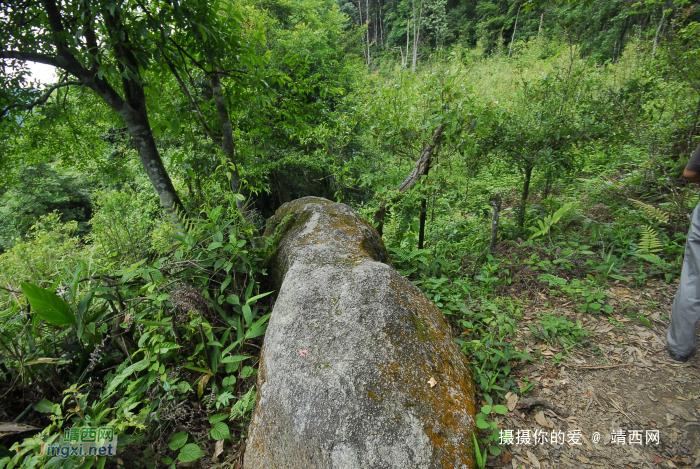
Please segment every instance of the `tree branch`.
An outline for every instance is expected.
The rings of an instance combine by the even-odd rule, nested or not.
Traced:
[[[398,201],[402,194],[413,188],[423,175],[427,175],[431,164],[433,152],[442,139],[445,126],[444,124],[440,124],[433,133],[429,141],[423,149],[410,174],[401,184],[394,188],[395,195],[388,201],[381,202],[379,208],[375,213],[374,224],[380,236],[382,236],[383,232],[384,219],[388,209],[388,205]]]
[[[43,54],[28,52],[0,50],[0,59],[14,59],[22,61],[31,61],[48,65],[59,67],[58,63],[55,57],[48,56]]]
[[[213,134],[205,120],[197,103],[194,97],[191,93],[187,85],[180,75],[172,62],[168,58],[163,58],[178,82],[183,92],[189,100],[198,119],[206,135],[219,146],[221,146],[221,139],[218,135]]]
[[[37,100],[33,102],[27,103],[18,103],[8,106],[0,112],[0,119],[3,118],[8,111],[15,108],[22,108],[26,110],[30,110],[37,106],[46,103],[46,102],[54,91],[61,88],[73,85],[76,86],[85,86],[85,84],[80,82],[74,81],[70,81],[56,84],[49,88],[43,96]]]

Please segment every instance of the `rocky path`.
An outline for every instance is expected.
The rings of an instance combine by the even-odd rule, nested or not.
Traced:
[[[594,468],[700,468],[700,354],[696,351],[686,365],[668,359],[665,346],[666,326],[664,316],[669,314],[676,285],[655,284],[640,291],[616,286],[610,289],[616,310],[644,313],[652,322],[651,328],[629,319],[626,314],[614,312],[611,316],[576,313],[564,303],[557,305],[556,300],[535,306],[523,315],[523,331],[536,317],[537,312],[545,310],[558,314],[565,314],[573,321],[580,320],[585,328],[593,332],[588,345],[573,352],[570,357],[554,365],[550,357],[563,350],[535,340],[526,333],[519,337],[520,342],[533,356],[540,355],[545,358],[528,364],[518,372],[538,384],[530,395],[540,397],[569,412],[566,418],[539,407],[521,410],[514,406],[515,397],[511,398],[511,412],[499,418],[499,428],[513,431],[513,441],[499,457],[490,457],[488,463],[493,467],[534,468]],[[525,444],[528,429],[531,444]],[[538,438],[537,445],[534,440],[536,431]]]

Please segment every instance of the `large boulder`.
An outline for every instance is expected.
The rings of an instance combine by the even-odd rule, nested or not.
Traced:
[[[308,197],[284,204],[268,222],[266,235],[278,241],[270,266],[279,289],[264,343],[258,383],[259,394],[247,442],[244,467],[248,469],[297,469],[474,468],[472,434],[475,430],[474,385],[467,365],[441,312],[416,286],[396,272],[375,229],[350,207],[319,198]]]

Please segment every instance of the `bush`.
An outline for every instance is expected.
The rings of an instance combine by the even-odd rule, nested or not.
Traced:
[[[154,220],[159,210],[152,195],[130,190],[117,191],[113,190],[106,190],[97,193],[94,198],[96,210],[91,221],[92,231],[89,238],[95,245],[95,254],[101,258],[114,260],[118,265],[128,265],[148,255],[151,246],[150,238],[154,227]]]

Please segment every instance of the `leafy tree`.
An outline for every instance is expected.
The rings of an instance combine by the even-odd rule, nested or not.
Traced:
[[[503,108],[493,114],[491,139],[496,142],[496,148],[518,169],[522,176],[521,198],[517,221],[519,227],[523,227],[525,219],[525,212],[531,185],[533,170],[538,167],[543,168],[546,179],[552,179],[574,169],[570,151],[582,137],[579,127],[576,96],[579,74],[566,74],[560,69],[553,74],[533,81],[521,81],[515,106],[511,109]]]
[[[45,163],[41,163],[35,166],[26,166],[21,169],[12,187],[0,197],[0,249],[7,250],[13,245],[15,241],[29,231],[30,227],[42,216],[54,211],[60,214],[62,222],[66,223],[73,220],[78,222],[79,230],[76,234],[84,234],[88,231],[86,226],[91,217],[92,209],[90,198],[90,188],[86,181],[73,174],[60,172]]]
[[[146,95],[150,85],[148,71],[164,60],[173,60],[174,67],[183,67],[187,64],[220,74],[219,62],[211,63],[210,47],[196,47],[209,39],[220,38],[217,47],[228,45],[227,51],[233,53],[246,47],[236,34],[240,28],[235,27],[242,17],[235,14],[233,4],[226,2],[188,2],[184,4],[158,1],[146,2],[77,1],[58,3],[53,0],[34,2],[16,0],[3,3],[1,13],[5,19],[0,26],[0,39],[6,48],[1,51],[3,81],[16,85],[23,83],[27,75],[26,62],[32,61],[54,66],[65,72],[59,82],[47,88],[40,98],[29,102],[19,99],[4,108],[2,116],[15,109],[30,109],[47,101],[54,91],[70,86],[88,87],[123,119],[140,158],[142,164],[171,219],[177,224],[178,212],[184,213],[184,207],[167,172],[155,141],[147,107]]]

